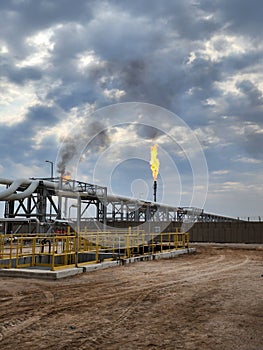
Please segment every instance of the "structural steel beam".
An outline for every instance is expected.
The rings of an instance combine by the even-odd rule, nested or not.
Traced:
[[[70,219],[67,214],[68,199],[78,201],[80,221],[96,220],[104,225],[113,222],[147,222],[151,221],[156,222],[174,221],[183,222],[215,222],[236,221],[236,219],[204,212],[202,209],[190,207],[179,207],[127,197],[108,195],[106,187],[96,185],[69,179],[66,180],[61,177],[49,179],[43,178],[20,179],[18,180],[0,179],[0,184],[6,185],[6,189],[0,192],[0,200],[5,201],[5,209],[4,218],[9,219],[25,218],[38,220],[40,224],[47,225],[57,220],[65,220]],[[93,206],[95,214],[91,217],[87,211]],[[10,221],[6,221],[10,230],[11,225]],[[62,206],[64,209],[62,213]]]

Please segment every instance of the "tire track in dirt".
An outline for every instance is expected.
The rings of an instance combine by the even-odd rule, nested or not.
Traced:
[[[62,306],[55,302],[57,292],[61,291],[65,292],[65,287],[56,287],[54,291],[38,289],[22,295],[13,295],[7,298],[9,299],[3,301],[7,303],[5,306],[10,303],[15,303],[18,305],[34,293],[38,293],[38,299],[45,302],[44,303],[50,307],[46,312],[41,311],[39,315],[35,315],[25,318],[27,319],[18,318],[14,319],[1,333],[0,338],[5,339],[13,335],[18,333],[34,324],[35,322],[39,322],[43,319],[54,313],[62,312],[70,309],[83,307],[83,294],[80,293],[80,289],[84,287],[84,284],[79,284],[72,289],[70,285],[70,300],[65,306],[64,298],[60,298],[59,300],[63,301]],[[112,288],[107,288],[107,293],[101,294],[92,298],[88,295],[89,301],[87,307],[88,309],[90,304],[98,302],[105,297],[108,302],[112,302],[112,300],[121,298],[134,293],[138,293],[138,288],[130,287],[121,293],[118,287],[114,288],[114,281]],[[139,294],[134,302],[124,311],[118,317],[114,324],[119,324],[128,318],[134,308],[152,293],[153,293],[157,286],[163,288],[163,285],[155,285],[150,288],[142,288],[139,290]],[[89,340],[94,344],[98,344],[101,338],[109,337],[113,327],[107,327],[103,332],[99,331],[99,335]],[[221,255],[218,257],[208,262],[197,265],[195,268],[199,268],[201,266],[209,266],[224,260],[225,256]],[[186,264],[175,269],[177,272],[190,269],[192,265]],[[33,306],[35,302],[33,298],[30,303],[27,302],[27,307]],[[17,315],[17,309],[11,315]],[[44,300],[40,294],[42,294],[45,298]],[[89,295],[89,290],[85,292]],[[180,283],[181,279],[176,282]],[[86,336],[84,342],[86,342]]]
[[[90,278],[92,273],[93,274],[94,274],[98,272],[103,273],[105,273],[105,270],[98,270],[86,274],[86,275],[81,276],[83,277],[83,282],[79,283],[77,283],[73,277],[70,283],[65,284],[67,285],[60,286],[62,285],[57,286],[57,285],[53,286],[52,284],[52,292],[48,290],[48,292],[53,294],[53,299],[55,294],[59,292],[65,293],[65,291],[68,287],[70,290],[70,296],[74,296],[79,293],[80,288],[82,288],[86,286],[87,280],[86,282],[86,277]],[[199,263],[198,267],[203,266],[207,266],[205,265],[210,264],[212,265],[221,261],[225,259],[225,255],[221,254],[221,255],[215,258],[216,257],[212,257],[206,258],[213,261]],[[189,263],[182,264],[181,266],[177,266],[173,269],[177,272],[184,269],[189,269],[187,268],[192,267],[192,263],[187,262]],[[112,289],[116,288],[116,292],[120,291],[118,286],[116,286],[116,281],[113,279],[112,281],[108,282],[107,289]],[[101,285],[103,289],[105,286],[105,282],[103,281],[95,284],[97,288]],[[130,282],[128,278],[126,281],[122,281],[120,284],[121,287],[123,287],[123,284]],[[47,288],[50,289],[49,285]],[[125,268],[129,268],[128,266]],[[158,263],[158,261],[155,262]],[[109,273],[108,271],[107,274]],[[132,276],[135,277],[137,276]]]
[[[239,260],[233,263],[230,258],[226,258],[224,254],[208,262],[197,264],[195,266],[187,264],[174,270],[179,274],[178,278],[172,281],[168,281],[156,283],[152,286],[136,288],[136,284],[121,291],[114,286],[114,281],[112,282],[113,286],[105,293],[98,295],[96,290],[88,291],[84,284],[79,284],[74,288],[74,292],[72,296],[71,285],[69,295],[70,301],[65,304],[63,295],[58,299],[56,299],[58,291],[65,291],[65,285],[62,289],[60,286],[53,291],[47,290],[38,290],[44,297],[43,301],[48,309],[40,311],[40,312],[25,319],[18,319],[9,327],[2,330],[0,338],[5,339],[15,334],[17,335],[23,330],[47,317],[52,314],[62,312],[68,310],[83,308],[83,298],[87,298],[88,302],[85,306],[86,310],[90,310],[90,304],[98,302],[103,299],[108,303],[112,303],[115,299],[117,300],[128,295],[138,294],[135,300],[113,321],[109,324],[106,324],[104,328],[100,329],[91,336],[84,331],[78,341],[78,348],[83,350],[99,346],[103,340],[110,338],[113,329],[128,319],[133,313],[137,306],[151,294],[161,294],[165,292],[165,289],[169,289],[181,283],[202,283],[212,277],[241,267],[249,262],[249,259],[246,255],[245,259]],[[13,296],[18,303],[36,291],[31,291],[25,295]],[[72,339],[66,340],[65,338],[66,343],[70,345],[73,341]],[[96,296],[93,297],[88,294],[96,292]],[[10,303],[10,299],[4,301]],[[180,277],[183,272],[184,276]],[[65,341],[62,345],[65,346]],[[218,278],[212,278],[217,280]]]
[[[73,294],[71,290],[70,291],[69,301],[65,303],[65,299],[62,297],[59,298],[64,302],[60,307],[59,302],[56,305],[57,312],[65,311],[70,308],[70,309],[75,308],[81,306],[83,307],[83,299],[87,296],[88,301],[86,307],[89,308],[89,304],[98,302],[102,300],[107,300],[108,302],[112,302],[112,300],[136,293],[142,293],[149,290],[151,291],[157,288],[166,288],[176,284],[186,282],[190,279],[196,279],[199,281],[200,277],[204,278],[204,277],[215,273],[215,267],[210,264],[201,264],[203,265],[201,270],[198,268],[202,265],[195,266],[195,270],[190,266],[184,268],[194,276],[177,278],[176,280],[166,282],[158,283],[155,282],[152,286],[138,288],[135,282],[133,286],[129,286],[122,291],[118,290],[120,289],[110,288],[107,287],[107,292],[98,295],[96,291],[96,296],[89,295],[94,291],[86,291],[80,295],[80,289],[76,290],[79,292],[77,294]],[[229,268],[229,262],[227,261],[223,264],[215,266],[221,266],[221,270],[225,272],[228,268],[233,269],[234,267],[233,265]],[[219,261],[224,261],[225,256],[220,256],[220,259],[217,259],[214,263],[218,264]],[[53,295],[53,300],[55,299],[54,295],[55,291],[52,293],[48,291],[49,295]],[[238,262],[235,266],[240,266]],[[182,272],[180,269],[176,272]],[[204,269],[205,265],[208,266]]]
[[[102,341],[111,336],[113,329],[117,327],[121,323],[127,320],[131,315],[138,305],[143,301],[150,295],[155,295],[178,284],[196,280],[198,283],[202,283],[206,280],[210,279],[209,277],[216,274],[220,274],[227,271],[234,270],[242,266],[247,264],[249,262],[249,258],[246,256],[245,260],[234,264],[221,266],[222,265],[216,266],[211,272],[211,269],[199,271],[198,275],[180,279],[174,281],[164,282],[157,284],[154,287],[143,290],[132,304],[122,312],[116,320],[102,330],[98,331],[97,335],[90,337],[86,338],[77,345],[80,350],[90,349],[94,349],[94,346],[99,346],[102,342]]]
[[[23,331],[30,326],[36,322],[37,322],[40,320],[41,316],[32,316],[32,317],[25,319],[20,318],[12,322],[12,320],[7,327],[2,327],[2,329],[0,333],[0,341],[2,341],[4,339],[14,335],[15,333],[16,335],[20,332]]]
[[[126,289],[121,292],[119,287],[107,287],[107,292],[98,294],[96,291],[96,296],[92,296],[88,295],[87,308],[89,308],[89,304],[101,301],[103,299],[107,299],[107,301],[113,300],[117,298],[124,297],[131,294],[140,292],[144,292],[155,288],[160,285],[155,283],[152,287],[142,287],[138,290],[135,282],[132,286],[124,288]],[[72,290],[70,286],[70,294],[69,301],[63,302],[63,305],[59,305],[59,300],[55,305],[57,312],[67,311],[66,310],[74,308],[83,307],[83,299],[84,295],[80,293],[81,289],[80,287],[84,287],[83,285],[80,285]],[[55,296],[58,291],[65,291],[65,287],[64,289],[59,288],[52,291],[42,290],[46,297],[48,301],[48,303],[52,305],[55,301]],[[213,269],[214,264],[216,264],[225,259],[225,255],[222,255],[213,262],[199,264],[198,268],[208,265],[206,269],[199,270],[200,275],[201,274],[208,269]],[[192,267],[186,266],[182,269],[176,269],[177,273],[185,269],[190,271]],[[172,284],[177,283],[184,282],[184,278],[170,282]],[[91,291],[86,291],[87,294]],[[161,282],[166,284],[167,282]],[[96,284],[96,290],[98,287]],[[57,299],[63,299],[61,297]],[[213,264],[213,266],[209,265]]]
[[[113,280],[107,287],[107,292],[105,293],[100,292],[100,294],[93,297],[89,295],[94,291],[88,290],[84,292],[88,294],[88,301],[93,303],[100,300],[104,298],[110,299],[115,298],[117,294],[119,298],[121,296],[125,296],[128,294],[133,293],[139,289],[134,285],[125,287],[125,291],[120,291],[120,286],[115,286],[116,282]],[[77,307],[80,301],[78,298],[81,298],[81,302],[84,295],[79,296],[81,289],[86,285],[81,283],[76,286],[69,285],[70,290],[70,294],[66,296],[71,300],[67,303],[63,300],[63,305],[59,311],[65,310],[70,307],[74,306],[74,298]],[[55,303],[55,299],[60,299],[64,298],[68,292],[66,287],[56,286],[51,291],[46,289],[41,291],[45,294],[49,304]],[[210,262],[203,263],[196,266],[195,265],[195,269],[200,268],[200,266],[205,267],[208,265],[211,267],[225,259],[225,255],[220,255],[219,257]],[[180,272],[184,270],[192,269],[192,265],[187,264],[186,265],[175,269],[176,273]],[[58,298],[57,297],[58,292],[62,292],[62,295]],[[98,289],[100,285],[96,284],[96,289]],[[100,284],[105,288],[104,282]],[[121,285],[123,289],[124,281]],[[146,288],[142,287],[141,289],[142,291]],[[58,305],[55,306],[58,307]]]
[[[24,309],[20,310],[21,302],[29,296],[36,292],[36,290],[32,291],[24,295],[10,295],[7,300],[8,304],[4,304],[3,306],[5,310],[5,317],[7,313],[9,321],[3,322],[0,323],[0,342],[5,339],[16,334],[33,325],[43,317],[43,312],[40,314],[35,314],[32,316],[24,316]],[[46,291],[38,290],[37,291],[39,294],[38,299],[42,300],[47,304],[54,304],[54,297],[52,293]],[[6,309],[6,306],[12,304],[18,306],[13,309]],[[35,304],[35,299],[32,299],[31,305],[34,306]],[[44,296],[44,299],[41,298],[41,292]],[[30,307],[30,303],[29,305],[27,301],[27,307],[31,308]],[[17,317],[18,314],[22,316]],[[16,317],[12,319],[12,316]]]
[[[136,293],[145,293],[151,292],[157,288],[168,288],[173,285],[186,282],[190,279],[196,279],[199,281],[200,277],[204,278],[205,274],[207,275],[210,270],[210,274],[215,274],[214,264],[218,265],[219,261],[224,261],[225,257],[226,256],[222,255],[217,259],[209,264],[203,263],[195,267],[193,271],[191,266],[186,266],[182,269],[179,269],[175,272],[181,272],[186,269],[186,273],[190,271],[193,276],[187,278],[183,277],[172,281],[159,283],[155,283],[151,286],[138,288],[135,283],[121,291],[119,288],[111,288],[107,287],[107,292],[98,294],[97,291],[95,296],[90,295],[94,291],[86,290],[84,291],[80,289],[80,286],[74,290],[74,294],[70,288],[70,292],[67,296],[68,301],[65,301],[65,295],[58,298],[55,297],[57,290],[52,292],[46,290],[42,291],[47,299],[47,303],[51,305],[51,310],[47,311],[46,315],[54,313],[54,306],[57,313],[67,311],[68,309],[72,310],[80,307],[84,308],[83,300],[87,298],[87,302],[85,308],[89,309],[90,305],[105,299],[108,303],[113,303],[114,299],[118,299]],[[223,271],[229,268],[229,262],[227,261],[220,265],[222,270]],[[200,271],[200,266],[204,267]],[[64,288],[64,292],[66,293]]]

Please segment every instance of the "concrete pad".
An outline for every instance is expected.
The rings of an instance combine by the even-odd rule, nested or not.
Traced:
[[[62,278],[64,278],[72,276],[79,274],[83,272],[83,268],[70,268],[56,271],[52,271],[43,269],[37,269],[17,268],[13,268],[9,269],[0,269],[0,276],[3,277],[10,277],[27,278],[48,279],[54,280]]]
[[[197,250],[194,248],[190,248],[184,249],[175,250],[167,252],[144,255],[123,259],[98,263],[83,265],[83,262],[81,267],[74,267],[53,271],[48,270],[40,267],[36,268],[20,268],[0,269],[0,277],[7,277],[30,278],[46,279],[55,280],[70,277],[78,274],[90,272],[102,269],[105,269],[137,262],[146,261],[156,260],[161,259],[168,259],[176,257],[180,255],[185,254],[193,253]]]

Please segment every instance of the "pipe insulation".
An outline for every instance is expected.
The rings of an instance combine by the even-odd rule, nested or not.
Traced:
[[[4,178],[0,178],[0,184],[6,185],[10,185],[14,183],[16,181],[22,181],[21,185],[25,185],[23,186],[29,185],[33,182],[31,181],[40,181],[47,187],[49,187],[55,189],[59,189],[59,184],[55,182],[45,180],[41,180],[23,179],[13,180]],[[2,193],[1,191],[0,195]]]
[[[18,188],[24,183],[25,179],[18,179],[14,181],[13,181],[9,187],[1,192],[0,195],[0,200],[5,200],[5,198],[13,194],[17,189]]]
[[[0,178],[0,184],[11,185],[0,193],[0,201],[12,200],[16,200],[25,198],[31,195],[36,189],[41,181],[42,184],[48,188],[52,188],[52,189],[56,190],[58,195],[61,195],[62,190],[64,190],[63,194],[67,197],[71,197],[74,198],[78,196],[80,192],[69,191],[67,187],[62,186],[61,189],[61,184],[45,180],[38,180],[22,179],[12,180],[4,178]],[[19,187],[24,187],[28,186],[24,191],[19,193],[15,193]]]
[[[39,184],[39,181],[32,181],[32,182],[23,192],[15,194],[12,194],[7,197],[3,198],[6,200],[15,200],[22,199],[29,196],[35,191]]]
[[[16,200],[25,198],[29,196],[35,191],[39,184],[39,180],[35,180],[23,179],[12,180],[1,178],[0,179],[0,184],[10,185],[9,187],[4,190],[0,192],[0,201],[12,200]],[[50,187],[55,188],[54,183],[49,181],[43,181],[45,185]],[[28,186],[24,191],[19,193],[15,193],[20,186]]]

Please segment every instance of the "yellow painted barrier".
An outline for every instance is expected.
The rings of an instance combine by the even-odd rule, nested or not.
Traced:
[[[52,270],[67,268],[76,264],[76,256],[78,264],[97,263],[107,259],[118,259],[147,254],[152,254],[179,249],[185,249],[189,247],[189,233],[174,232],[149,234],[138,230],[134,231],[130,227],[127,231],[117,231],[85,232],[79,232],[77,245],[76,234],[50,236],[37,234],[33,235],[0,235],[0,268],[23,267],[48,267]]]

